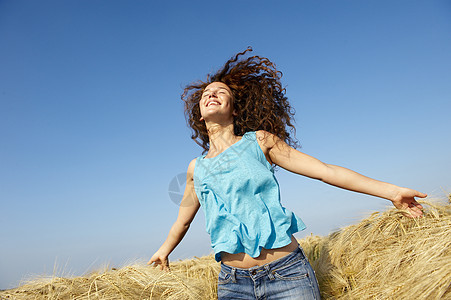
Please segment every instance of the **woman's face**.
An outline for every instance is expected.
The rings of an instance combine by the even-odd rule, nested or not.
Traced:
[[[203,92],[202,97],[199,103],[200,107],[201,117],[206,121],[217,121],[215,122],[233,121],[233,95],[229,87],[225,84],[221,82],[213,82],[207,86]]]

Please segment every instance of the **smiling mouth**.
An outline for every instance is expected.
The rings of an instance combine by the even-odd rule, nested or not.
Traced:
[[[213,100],[209,102],[208,102],[206,106],[207,107],[209,107],[211,105],[219,105],[221,104],[217,101]]]

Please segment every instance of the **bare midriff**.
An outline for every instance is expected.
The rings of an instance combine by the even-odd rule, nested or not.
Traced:
[[[298,243],[295,238],[291,235],[291,243],[283,247],[274,249],[268,249],[262,248],[260,255],[258,257],[254,258],[244,253],[240,253],[232,254],[224,252],[221,253],[221,262],[229,266],[240,268],[250,268],[256,266],[261,266],[283,257],[287,255],[292,252],[298,248]]]

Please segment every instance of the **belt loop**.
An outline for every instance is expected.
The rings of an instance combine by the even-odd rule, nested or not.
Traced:
[[[303,258],[305,258],[308,262],[308,259],[302,247],[299,245],[299,249],[300,249],[303,256]]]
[[[266,264],[264,267],[265,267],[267,274],[270,279],[270,280],[274,280],[275,278],[273,274],[270,269],[269,265]]]
[[[231,274],[231,278],[233,283],[236,283],[236,268],[232,268]]]

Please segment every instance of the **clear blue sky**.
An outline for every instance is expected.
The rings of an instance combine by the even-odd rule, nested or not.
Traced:
[[[178,207],[168,196],[169,184],[174,177],[186,171],[189,160],[201,154],[201,148],[190,139],[190,130],[186,127],[180,95],[184,85],[205,77],[235,53],[252,45],[255,54],[269,57],[284,74],[283,83],[296,114],[297,136],[304,152],[328,163],[341,165],[375,178],[415,189],[439,197],[451,191],[451,116],[451,1],[227,1],[61,1],[41,1],[3,0],[0,4],[0,192],[0,288],[11,288],[28,275],[78,275],[106,264],[120,266],[136,259],[148,260],[164,240],[177,215]],[[356,222],[371,211],[385,209],[387,201],[342,190],[280,170],[277,174],[282,190],[282,204],[302,218],[309,228],[295,237],[301,238],[311,233],[325,235],[337,228]],[[174,260],[210,254],[209,238],[205,231],[203,214],[200,210],[186,237],[169,258]]]

